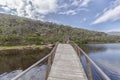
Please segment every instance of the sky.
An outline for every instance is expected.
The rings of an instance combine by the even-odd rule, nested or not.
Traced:
[[[98,31],[106,32],[115,31],[120,31],[120,0],[0,0],[0,13],[2,13],[14,15],[25,17],[29,18],[34,19],[45,21],[54,22],[60,24],[69,25],[75,27],[87,29]]]

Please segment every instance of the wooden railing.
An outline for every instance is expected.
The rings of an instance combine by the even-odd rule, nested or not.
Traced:
[[[58,42],[57,42],[51,52],[47,55],[38,61],[28,68],[15,77],[12,79],[10,80],[19,80],[22,76],[35,67],[39,64],[46,60],[47,59],[48,60],[47,63],[46,78],[46,80],[47,80],[47,78],[49,74],[51,67],[54,57],[56,49],[58,45]]]
[[[81,61],[80,55],[81,57],[82,53],[84,55],[86,60],[86,64],[88,75],[88,80],[93,80],[91,66],[90,65],[91,63],[102,76],[105,80],[111,80],[97,65],[95,63],[81,48],[76,44],[74,42],[70,42],[70,43],[73,47],[77,53]],[[46,80],[47,80],[51,67],[51,66],[53,62],[54,57],[56,49],[58,45],[58,43],[56,43],[54,47],[50,53],[46,56],[31,66],[22,72],[18,75],[12,79],[10,80],[19,80],[22,76],[35,67],[39,64],[46,60],[47,58],[47,65],[46,76]],[[68,41],[67,43],[69,43]]]
[[[76,44],[74,42],[70,42],[70,43],[73,47],[77,53],[81,61],[81,56],[79,55],[83,54],[84,55],[86,60],[86,64],[88,75],[88,80],[93,80],[92,72],[90,64],[92,64],[96,69],[102,76],[105,80],[111,80],[98,66],[96,64],[83,50]]]

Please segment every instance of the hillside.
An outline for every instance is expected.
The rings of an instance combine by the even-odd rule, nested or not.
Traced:
[[[71,39],[72,40],[78,43],[97,43],[114,42],[118,42],[120,38],[120,37],[114,36],[110,36],[105,33],[101,32],[91,31],[83,29],[70,27],[71,26],[59,25],[54,23],[46,22],[39,21],[26,18],[14,16],[10,15],[0,14],[0,45],[23,45],[42,44],[53,43],[57,41],[64,42],[69,35]]]
[[[114,31],[106,33],[110,35],[115,35],[120,36],[120,32]]]

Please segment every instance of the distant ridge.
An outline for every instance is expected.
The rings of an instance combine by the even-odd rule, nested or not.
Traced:
[[[113,31],[111,32],[106,33],[110,35],[115,35],[120,36],[120,32],[118,31]]]
[[[22,17],[15,16],[3,14],[0,14],[0,45],[28,45],[37,44],[35,45],[42,44],[55,43],[57,41],[62,42],[66,41],[66,40],[69,36],[71,40],[76,42],[77,43],[103,43],[114,42],[118,42],[119,40],[118,36],[110,36],[107,34],[103,32],[92,31],[84,29],[71,27],[72,26],[60,25],[55,23],[49,22],[43,22],[38,20],[34,20]]]

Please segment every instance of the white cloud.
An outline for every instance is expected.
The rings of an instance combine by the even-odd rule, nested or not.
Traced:
[[[81,6],[85,6],[84,7],[88,6],[88,2],[89,4],[90,0],[83,0]]]
[[[35,19],[41,19],[45,18],[46,15],[50,13],[64,14],[67,15],[73,15],[77,14],[81,9],[82,11],[84,7],[85,9],[88,4],[89,4],[90,0],[67,0],[69,1],[65,0],[0,0],[0,9],[3,9],[1,10],[0,11],[1,13],[5,13],[15,15],[27,17]]]
[[[70,4],[74,6],[79,6],[82,0],[75,0]]]
[[[108,21],[112,21],[120,19],[120,5],[118,6],[113,9],[111,9],[107,11],[101,16],[96,20],[92,23],[95,24],[104,22]]]
[[[42,14],[46,14],[51,12],[55,12],[57,8],[57,0],[34,0],[33,3],[34,6],[35,4],[35,8],[34,9],[40,13]]]
[[[64,5],[59,6],[59,9],[64,8],[66,9],[70,6],[66,3],[62,4]]]
[[[57,14],[68,15],[75,15],[79,13],[81,11],[87,11],[85,12],[90,11],[88,9],[84,8],[77,8],[73,10],[72,9],[68,10],[61,11]]]
[[[61,9],[59,10],[58,14],[67,15],[75,15],[79,13],[81,11],[88,11],[88,9],[86,8],[90,2],[90,0],[69,0],[69,2],[64,2],[64,4],[58,7]]]
[[[88,5],[90,1],[91,0],[73,0],[73,3],[72,1],[71,5],[76,6],[84,7],[88,6]]]
[[[115,0],[117,1],[113,2],[112,3],[108,8],[107,10],[107,8],[104,10],[102,15],[95,20],[92,24],[96,24],[108,21],[114,21],[120,19],[120,0]]]
[[[78,13],[74,10],[69,10],[65,12],[61,12],[58,14],[63,14],[70,15],[74,15]]]
[[[41,18],[44,18],[42,17],[49,13],[54,12],[56,11],[57,7],[57,0],[0,0],[0,5],[4,7],[0,7],[3,9],[7,11],[8,12],[10,8],[11,11],[11,9],[15,9],[14,13],[19,16],[23,16],[31,18],[35,18],[37,16]],[[12,13],[10,13],[9,11],[9,14],[14,14]]]
[[[5,8],[3,9],[7,12],[10,11],[10,8],[6,7],[2,7],[0,8]]]
[[[97,13],[95,17],[99,17],[100,15],[100,13]]]

